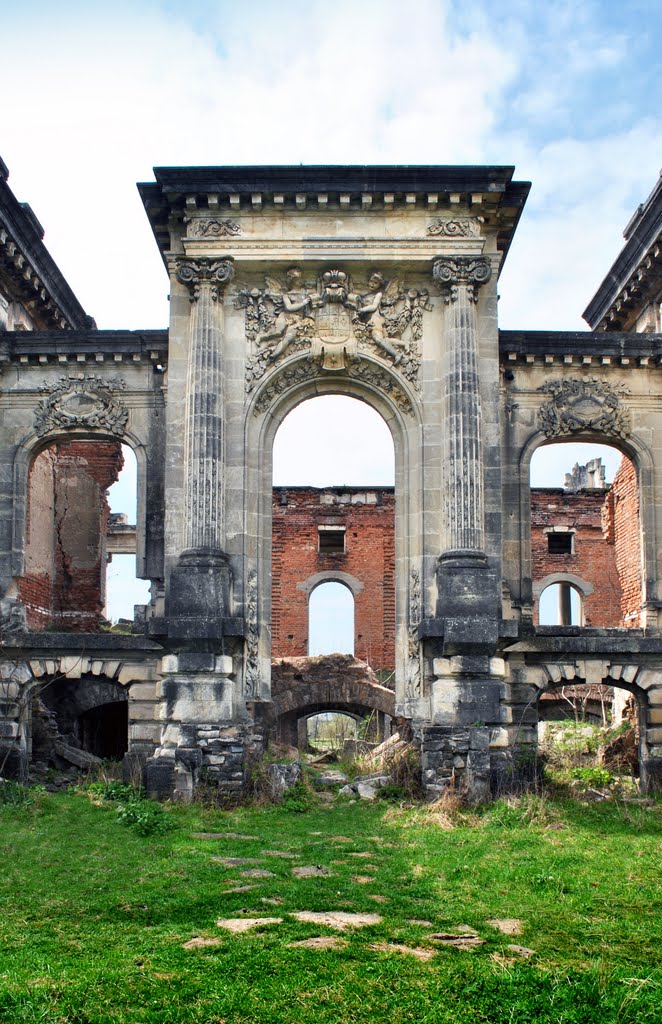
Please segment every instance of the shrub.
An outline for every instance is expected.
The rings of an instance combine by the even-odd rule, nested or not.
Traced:
[[[175,828],[175,824],[161,804],[149,800],[136,798],[124,803],[120,803],[117,809],[118,820],[132,828],[137,833],[142,836],[148,836],[165,834]]]
[[[0,778],[0,805],[19,807],[25,807],[32,806],[43,793],[44,791],[43,787],[27,787],[15,781]]]

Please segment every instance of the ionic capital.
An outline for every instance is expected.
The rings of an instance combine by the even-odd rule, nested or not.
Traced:
[[[490,280],[492,272],[490,260],[484,257],[458,256],[456,257],[439,257],[434,261],[432,271],[433,277],[439,286],[446,302],[454,302],[458,297],[458,288],[462,286],[466,287],[468,298],[472,301],[476,302],[479,288]]]
[[[203,284],[209,284],[210,288],[209,293],[213,302],[223,298],[224,287],[231,281],[234,275],[234,267],[231,257],[221,260],[201,257],[195,260],[178,260],[176,276],[178,281],[187,286],[190,292],[190,302],[196,302],[199,298]]]

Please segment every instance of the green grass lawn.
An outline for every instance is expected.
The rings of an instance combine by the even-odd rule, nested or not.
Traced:
[[[170,810],[177,827],[166,835],[143,837],[119,821],[115,805],[76,793],[41,796],[32,807],[0,807],[0,1020],[18,1024],[223,1024],[334,1024],[356,1022],[484,1022],[510,1024],[530,1022],[662,1022],[662,922],[660,884],[662,807],[531,799],[509,805],[502,802],[479,814],[455,815],[451,829],[424,809],[399,810],[383,803],[320,806],[301,814],[275,807],[223,811],[189,807]],[[295,911],[339,911],[380,915],[381,922],[342,931],[294,918]],[[236,935],[217,926],[218,918],[279,917],[282,921]],[[484,942],[467,951],[442,944],[433,935],[457,932],[459,925],[469,926]],[[320,935],[337,935],[344,943],[336,949],[312,949],[290,944]],[[521,935],[505,935],[487,921],[496,918],[521,920]],[[293,877],[292,867],[321,867],[329,874],[305,878]],[[216,945],[182,948],[195,936],[220,940]],[[237,838],[194,838],[196,832],[237,833]],[[214,857],[251,858],[247,864],[228,866]],[[536,951],[527,958],[508,948],[512,942]],[[271,871],[271,876],[244,877],[252,869]]]

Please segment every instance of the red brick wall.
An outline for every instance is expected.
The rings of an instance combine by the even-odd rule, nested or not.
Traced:
[[[584,626],[622,626],[621,587],[613,538],[603,528],[603,507],[610,494],[598,489],[574,492],[557,489],[533,488],[531,492],[531,531],[532,577],[534,584],[552,573],[566,573],[574,575],[593,585],[594,591],[586,597],[584,604]],[[572,554],[549,554],[546,530],[553,527],[574,528],[574,548]],[[538,602],[536,602],[533,621],[538,622]]]
[[[105,492],[117,479],[123,463],[121,444],[113,442],[73,441],[54,444],[37,456],[30,467],[29,482],[25,575],[19,582],[19,594],[26,607],[28,626],[38,629],[53,625],[70,630],[93,630],[98,628],[105,600],[106,556],[106,534],[109,509]]]
[[[622,592],[621,601],[621,611],[624,626],[639,626],[642,600],[641,577],[641,549],[639,493],[637,477],[635,467],[629,459],[623,457],[605,504],[604,517],[605,532],[613,541],[615,548],[616,564]]]
[[[306,656],[308,652],[308,593],[296,587],[321,571],[351,574],[363,584],[363,590],[355,597],[355,657],[369,663],[374,670],[394,668],[395,601],[394,590],[394,524],[395,502],[393,488],[330,488],[326,489],[277,487],[273,492],[272,635],[272,654],[273,658]],[[318,526],[345,526],[346,553],[318,553]]]

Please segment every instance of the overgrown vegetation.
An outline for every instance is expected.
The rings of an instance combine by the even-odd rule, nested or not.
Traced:
[[[662,919],[659,876],[662,805],[616,799],[597,804],[537,795],[499,801],[487,808],[463,808],[449,795],[443,807],[317,803],[294,814],[284,805],[222,810],[197,806],[167,808],[162,812],[178,826],[168,833],[143,836],[119,821],[117,808],[131,806],[132,796],[118,783],[102,782],[97,790],[39,795],[37,802],[0,805],[0,902],[0,1020],[18,1024],[366,1024],[476,1024],[656,1024],[660,1020]],[[339,911],[380,915],[371,924],[339,933],[330,927],[296,919],[296,911]],[[466,951],[444,945],[438,936],[457,933],[462,924],[483,941]],[[218,919],[281,918],[237,935],[216,925]],[[334,950],[292,945],[318,935],[339,937],[344,944]],[[493,921],[520,921],[519,935],[505,935]],[[184,948],[194,938],[215,943]],[[312,873],[298,878],[292,870],[307,867]],[[514,944],[534,952],[527,956],[510,948]]]

